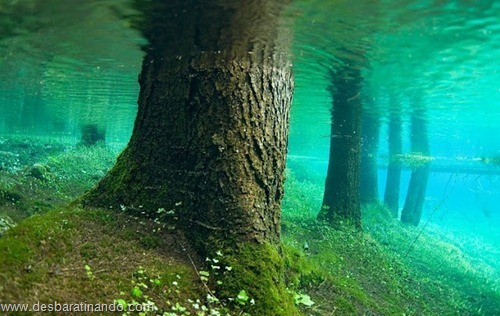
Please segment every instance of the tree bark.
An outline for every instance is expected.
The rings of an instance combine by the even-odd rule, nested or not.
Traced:
[[[416,226],[420,223],[425,197],[429,174],[429,166],[426,162],[424,165],[416,168],[412,171],[407,194],[404,207],[403,208],[401,216],[401,222],[415,226]]]
[[[139,81],[141,86],[138,112],[132,138],[113,169],[94,190],[88,193],[85,200],[87,204],[103,206],[142,206],[145,212],[155,213],[158,208],[175,209],[187,232],[203,243],[208,235],[230,235],[257,241],[279,240],[280,203],[283,193],[283,183],[288,131],[289,109],[292,93],[291,69],[284,53],[273,49],[278,45],[277,22],[269,18],[276,6],[265,1],[245,2],[223,1],[219,4],[188,4],[182,1],[173,1],[177,4],[161,4],[154,9],[166,15],[153,14],[154,25],[161,28],[148,33],[151,44],[145,57]]]
[[[257,315],[268,309],[274,315],[288,315],[284,302],[288,296],[282,283],[282,265],[270,252],[280,252],[280,218],[288,135],[289,113],[293,89],[291,66],[288,60],[286,33],[280,26],[280,13],[285,1],[189,1],[183,0],[159,1],[149,3],[141,28],[149,43],[139,79],[140,86],[139,107],[131,140],[113,168],[96,187],[84,196],[83,203],[90,206],[121,208],[156,217],[158,210],[172,210],[176,219],[172,219],[200,254],[209,256],[222,249],[225,255],[234,256],[241,266],[233,270],[245,270],[254,276],[256,281],[248,278],[224,282],[224,287],[247,288],[261,310],[248,306]],[[259,264],[266,267],[253,268],[256,264],[254,256],[247,253],[249,248],[254,255],[260,252]],[[262,280],[267,275],[272,275],[272,279]]]
[[[418,226],[421,218],[430,169],[429,162],[424,161],[413,168],[410,180],[407,194],[401,217],[401,222],[415,226]],[[412,131],[411,136],[412,152],[417,155],[428,156],[430,152],[426,122],[425,112],[420,102],[417,102],[414,110],[412,113],[411,122]]]
[[[361,227],[361,214],[359,190],[360,186],[360,175],[361,127],[361,103],[360,99],[361,77],[360,68],[345,66],[335,73],[332,87],[333,97],[332,117],[330,145],[330,153],[323,202],[323,206],[318,215],[318,219],[326,221],[333,226],[350,224],[356,227]]]
[[[379,201],[378,192],[378,167],[377,158],[380,129],[380,122],[377,113],[373,113],[373,109],[369,109],[370,111],[363,112],[362,125],[361,161],[361,168],[360,175],[361,173],[360,188],[360,199],[361,203],[375,203]]]
[[[384,202],[388,207],[393,218],[398,218],[399,214],[399,198],[400,190],[401,168],[401,164],[399,156],[402,152],[401,118],[400,107],[397,100],[393,97],[391,97],[390,103],[390,109],[388,129],[388,138],[389,156],[386,185],[384,196]]]

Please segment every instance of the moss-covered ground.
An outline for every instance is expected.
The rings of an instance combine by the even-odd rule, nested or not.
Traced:
[[[315,217],[321,204],[321,187],[308,180],[298,181],[293,174],[289,174],[286,189],[287,194],[284,202],[283,237],[285,244],[294,249],[300,249],[301,256],[305,257],[314,281],[301,284],[301,289],[307,292],[316,303],[307,309],[308,315],[328,315],[333,311],[337,315],[500,315],[500,271],[491,265],[493,253],[484,253],[481,258],[481,244],[474,245],[478,249],[465,252],[458,244],[449,240],[435,228],[408,227],[390,218],[389,211],[380,205],[367,205],[363,207],[363,232],[350,229],[335,230],[317,223]],[[323,278],[319,283],[318,274]]]
[[[70,144],[56,141],[50,138],[16,137],[0,138],[0,217],[9,216],[12,220],[17,221],[37,213],[43,213],[55,207],[61,206],[74,199],[90,188],[107,172],[114,162],[117,152],[109,149],[104,146],[84,147],[85,146],[75,147]]]
[[[23,221],[0,239],[0,294],[0,302],[5,303],[67,302],[76,303],[82,302],[111,304],[115,300],[121,300],[125,302],[154,303],[158,309],[167,310],[170,302],[186,303],[187,297],[182,296],[199,297],[199,282],[195,275],[185,254],[182,237],[165,229],[158,231],[161,225],[153,222],[147,222],[122,214],[117,214],[101,210],[62,209],[51,211],[43,215],[35,215]],[[162,253],[165,248],[169,253]]]
[[[211,258],[198,258],[189,248],[182,235],[160,220],[134,217],[118,210],[83,210],[76,206],[64,206],[94,184],[110,168],[116,154],[104,147],[76,148],[62,146],[56,151],[45,151],[37,146],[35,158],[21,157],[26,151],[9,151],[10,146],[1,148],[5,156],[19,155],[16,165],[5,163],[0,173],[0,215],[18,224],[0,236],[0,303],[32,303],[41,302],[147,304],[156,308],[146,315],[243,315],[260,295],[259,288],[252,285],[253,275],[268,273],[284,278],[287,290],[272,294],[282,296],[283,306],[267,306],[269,316],[277,312],[295,314],[294,309],[286,307],[291,297],[304,315],[500,315],[499,272],[477,257],[473,259],[457,245],[446,240],[432,230],[406,227],[390,219],[385,209],[377,204],[364,207],[363,232],[348,229],[334,230],[317,223],[314,218],[321,202],[321,187],[304,178],[299,180],[290,174],[286,186],[282,229],[283,243],[282,257],[266,246],[254,250],[242,244],[241,250],[244,255],[227,253],[222,249]],[[262,256],[284,261],[286,269],[275,273],[268,268],[273,266],[259,261]],[[45,165],[42,175],[30,173],[34,164]],[[2,315],[30,315],[34,313],[10,313],[0,311]],[[23,140],[27,149],[37,140]],[[244,262],[234,261],[236,257],[245,258]],[[239,278],[241,282],[227,283]]]

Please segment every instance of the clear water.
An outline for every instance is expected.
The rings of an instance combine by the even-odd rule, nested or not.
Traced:
[[[411,95],[420,95],[428,123],[431,154],[434,159],[426,200],[423,220],[429,227],[458,240],[465,235],[477,238],[488,255],[492,266],[500,271],[500,167],[485,163],[480,159],[500,157],[500,1],[492,0],[421,1],[413,0],[350,1],[296,0],[287,12],[288,22],[294,33],[291,53],[295,76],[295,92],[292,110],[289,155],[290,166],[301,166],[302,175],[321,186],[326,172],[328,156],[331,98],[329,72],[342,63],[361,68],[364,76],[364,111],[375,113],[382,121],[379,156],[382,166],[388,157],[386,123],[388,119],[390,98],[397,97],[402,107],[404,151],[409,151],[409,114],[412,110]],[[137,78],[141,65],[143,39],[124,17],[134,13],[125,0],[87,1],[39,1],[0,1],[0,135],[42,135],[79,142],[80,125],[87,123],[106,126],[106,143],[119,148],[125,146],[133,127],[138,89]],[[400,205],[403,205],[409,174],[408,170],[403,174]],[[380,197],[385,184],[385,168],[379,170]]]
[[[389,99],[396,95],[402,105],[404,152],[409,152],[409,114],[412,108],[409,98],[413,92],[422,96],[427,118],[431,153],[434,159],[425,202],[422,222],[429,229],[437,229],[443,236],[459,241],[464,250],[476,255],[484,255],[496,270],[500,272],[500,230],[500,167],[488,165],[478,161],[481,157],[500,157],[500,22],[500,1],[362,1],[355,4],[351,1],[334,1],[329,5],[320,0],[305,2],[299,6],[294,47],[296,86],[292,116],[289,165],[303,164],[320,175],[325,175],[328,161],[331,97],[327,89],[329,82],[328,69],[346,61],[354,65],[363,64],[362,58],[367,58],[369,66],[364,68],[366,99],[363,110],[376,112],[384,124],[388,121]],[[387,160],[387,126],[382,124],[379,152],[379,161]],[[407,170],[402,176],[399,206],[403,205],[410,174]],[[379,196],[383,199],[385,185],[386,169],[379,169]],[[477,240],[474,247],[470,238]],[[324,181],[321,176],[315,181]]]
[[[78,139],[79,123],[90,123],[103,125],[107,127],[109,142],[116,142],[123,146],[130,135],[135,113],[138,90],[137,76],[140,70],[142,55],[139,47],[144,41],[137,32],[131,28],[128,21],[118,19],[118,14],[127,14],[132,10],[125,6],[126,1],[79,1],[71,2],[55,1],[15,1],[11,3],[2,1],[0,11],[3,15],[0,24],[0,133],[38,134],[42,133]]]
[[[416,93],[422,97],[428,124],[431,155],[434,159],[424,210],[424,220],[458,236],[466,234],[477,236],[487,245],[497,245],[500,240],[500,167],[483,164],[479,158],[500,156],[500,68],[498,62],[500,55],[500,1],[362,1],[355,4],[349,1],[334,1],[329,4],[319,0],[298,3],[295,24],[295,39],[293,50],[296,84],[292,116],[289,160],[302,163],[322,175],[326,173],[329,145],[331,96],[327,88],[330,84],[328,70],[343,62],[356,66],[369,64],[363,70],[365,82],[364,110],[375,112],[383,122],[380,139],[379,156],[380,161],[387,159],[387,123],[389,110],[389,99],[394,96],[400,100],[404,124],[403,128],[404,152],[409,152],[409,114],[412,110],[411,95]],[[402,180],[400,205],[404,205],[406,186],[409,180],[409,172],[404,172]],[[379,172],[379,196],[383,197],[386,171],[382,168]],[[494,252],[499,255],[499,246],[493,246]]]

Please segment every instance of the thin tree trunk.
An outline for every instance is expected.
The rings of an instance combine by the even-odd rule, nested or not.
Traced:
[[[361,121],[361,102],[360,98],[361,76],[360,70],[355,67],[346,66],[335,73],[332,87],[333,99],[330,150],[330,154],[323,201],[323,206],[318,215],[318,219],[326,221],[335,226],[346,224],[351,224],[357,227],[361,227],[361,213],[359,192],[360,186]]]
[[[391,98],[388,132],[388,138],[389,156],[386,185],[384,196],[384,202],[390,210],[391,216],[398,219],[399,213],[399,198],[400,190],[401,168],[401,164],[399,156],[402,152],[401,117],[400,106],[395,98]]]
[[[419,224],[421,218],[426,192],[427,185],[429,174],[429,162],[423,159],[422,162],[415,166],[412,171],[407,194],[401,217],[401,222],[416,226]],[[427,156],[429,155],[429,143],[426,123],[425,112],[420,102],[417,102],[411,118],[412,128],[411,138],[412,144],[412,153],[416,155]]]
[[[24,131],[37,132],[44,132],[48,127],[44,125],[47,121],[46,109],[42,94],[42,90],[39,85],[38,85],[33,88],[29,89],[30,88],[25,89],[25,94],[22,106],[22,111],[21,126]]]
[[[406,198],[404,207],[402,211],[401,220],[404,223],[410,224],[417,227],[420,221],[424,203],[429,175],[429,166],[426,162],[424,165],[414,169],[412,172],[409,184],[408,192]]]
[[[361,168],[360,175],[361,173],[360,188],[360,199],[361,203],[375,203],[379,201],[378,194],[378,165],[377,158],[380,129],[380,122],[377,114],[373,113],[373,109],[368,109],[363,113],[362,124],[361,162]]]

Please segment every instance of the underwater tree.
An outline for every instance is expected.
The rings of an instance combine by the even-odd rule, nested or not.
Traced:
[[[92,146],[96,145],[100,143],[105,143],[106,129],[98,124],[83,124],[80,126],[81,134],[81,138],[80,145],[87,146]]]
[[[146,53],[139,78],[140,87],[139,106],[132,137],[110,172],[81,199],[85,206],[124,208],[143,216],[156,216],[159,210],[169,210],[177,220],[173,219],[178,231],[186,236],[196,251],[203,256],[214,256],[221,250],[226,258],[233,258],[234,277],[224,281],[220,295],[235,295],[244,288],[255,301],[255,305],[247,304],[246,308],[255,315],[292,315],[295,307],[283,284],[283,261],[281,257],[280,220],[289,119],[289,111],[293,89],[291,67],[286,50],[288,34],[280,25],[280,13],[287,1],[211,1],[161,0],[135,3],[144,13],[144,19],[138,23],[149,44],[144,48]]]
[[[106,140],[106,109],[109,108],[111,103],[110,96],[105,96],[95,92],[101,89],[105,89],[109,91],[113,90],[109,82],[103,80],[99,81],[89,80],[80,84],[82,92],[85,102],[78,102],[78,115],[77,120],[81,135],[79,145],[84,146],[93,146],[99,144],[104,144]],[[96,75],[105,76],[101,72],[96,72]]]
[[[45,103],[42,96],[41,90],[39,86],[33,87],[29,85],[25,88],[25,94],[23,100],[21,112],[21,126],[24,131],[43,130],[47,127],[42,125],[49,121],[46,119],[47,115],[46,112]]]
[[[362,124],[361,155],[360,184],[360,203],[373,203],[378,202],[378,165],[377,158],[380,129],[380,122],[379,117],[374,108],[372,107],[363,111]]]
[[[360,188],[361,114],[362,114],[360,93],[362,77],[360,68],[347,65],[339,67],[338,71],[332,74],[332,85],[331,89],[333,98],[329,161],[328,166],[322,207],[318,215],[319,220],[326,221],[333,226],[344,224],[351,224],[357,227],[361,227],[361,212],[359,192]]]
[[[388,142],[389,155],[386,184],[384,195],[384,202],[389,209],[391,214],[394,218],[398,218],[399,212],[399,197],[400,191],[401,165],[400,156],[402,152],[402,137],[401,133],[402,131],[400,106],[395,96],[391,96],[389,102]]]
[[[411,146],[412,154],[414,158],[412,164],[412,171],[405,202],[402,212],[401,217],[402,222],[410,225],[417,226],[420,221],[424,203],[430,168],[430,159],[427,159],[430,153],[425,112],[425,110],[418,97],[414,97],[414,108],[411,114]]]

